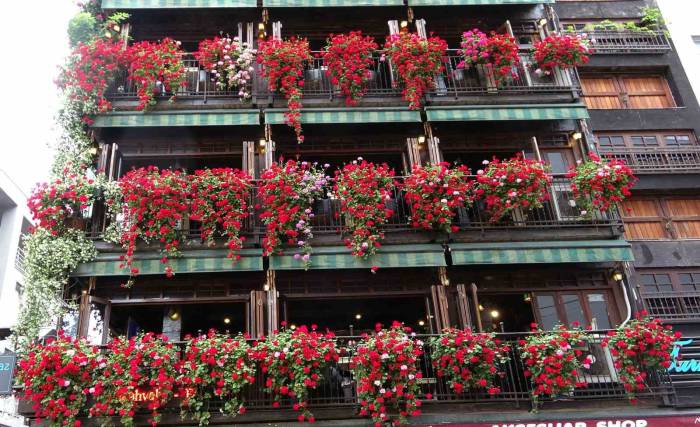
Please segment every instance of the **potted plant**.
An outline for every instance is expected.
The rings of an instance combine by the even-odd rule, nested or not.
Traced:
[[[518,77],[516,68],[520,61],[518,45],[513,37],[507,34],[499,34],[492,32],[489,36],[477,29],[473,29],[462,34],[461,49],[460,53],[464,59],[458,66],[468,69],[474,67],[489,80],[493,80],[493,84],[488,86],[501,86],[511,80]]]
[[[339,87],[347,105],[355,105],[367,91],[367,86],[372,77],[372,69],[374,65],[372,54],[378,47],[373,38],[369,36],[363,36],[360,31],[354,31],[347,34],[331,34],[323,53],[323,60],[328,69],[328,73],[331,79],[331,83]]]
[[[571,169],[567,175],[571,180],[571,187],[577,206],[581,209],[580,214],[585,217],[591,217],[594,211],[605,212],[631,195],[630,190],[637,180],[632,171],[622,160],[612,159],[602,159],[592,152],[588,160],[579,164]]]
[[[590,51],[588,41],[576,34],[567,34],[551,33],[542,41],[535,43],[533,53],[533,64],[538,74],[543,73],[547,75],[551,74],[556,68],[567,69],[583,65],[588,64]]]
[[[194,55],[204,70],[208,71],[211,79],[215,84],[216,89],[223,91],[233,91],[242,99],[249,99],[251,95],[250,87],[252,80],[254,69],[252,65],[255,59],[256,51],[243,42],[237,37],[232,38],[227,36],[204,40],[199,43],[198,51]]]

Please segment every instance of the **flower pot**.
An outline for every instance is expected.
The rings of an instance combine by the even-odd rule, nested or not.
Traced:
[[[522,207],[518,207],[514,209],[510,212],[510,214],[511,218],[515,226],[520,227],[524,227],[527,219],[527,216],[525,212]]]
[[[482,64],[478,64],[475,68],[476,68],[479,78],[480,85],[485,88],[486,88],[489,93],[497,93],[497,84],[492,72],[488,68],[488,67]]]

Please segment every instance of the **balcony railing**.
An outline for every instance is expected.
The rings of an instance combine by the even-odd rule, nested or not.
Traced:
[[[580,31],[579,34],[584,35],[591,41],[591,45],[594,54],[613,54],[636,53],[663,53],[671,50],[671,45],[665,33],[661,31],[641,31],[619,30],[595,30],[591,31]]]
[[[600,148],[601,154],[611,156],[617,159],[625,161],[636,173],[643,174],[666,173],[695,173],[700,172],[700,147],[689,147],[667,148],[652,147],[640,148],[626,148],[622,147],[613,149],[607,148]]]
[[[646,309],[651,316],[667,321],[696,321],[700,315],[700,291],[691,291],[689,292],[672,292],[650,293],[642,293],[642,299]]]
[[[20,273],[24,274],[24,267],[25,253],[24,249],[20,248],[18,248],[16,253],[15,260],[15,267]]]
[[[458,395],[453,392],[444,378],[438,376],[431,362],[431,351],[427,341],[432,337],[424,334],[415,338],[424,342],[424,353],[419,359],[421,397],[430,394],[430,399],[423,398],[423,405],[433,405],[433,412],[442,404],[450,404],[453,411],[455,404],[469,404],[470,412],[478,405],[498,404],[524,409],[530,406],[533,387],[530,380],[525,376],[525,367],[518,351],[518,340],[527,334],[521,333],[502,333],[496,335],[505,344],[509,345],[508,362],[498,368],[500,373],[495,384],[502,392],[490,396],[485,390],[468,390]],[[307,401],[308,407],[318,415],[322,408],[327,415],[331,409],[346,410],[341,413],[335,413],[332,417],[354,417],[359,406],[355,379],[349,365],[362,337],[339,337],[337,343],[341,353],[340,360],[332,364],[325,370],[317,388],[311,391]],[[588,332],[589,342],[580,348],[583,357],[592,355],[595,360],[591,367],[580,372],[578,380],[587,383],[586,387],[579,388],[569,395],[559,397],[568,401],[602,400],[627,399],[609,350],[600,345],[606,331]],[[245,405],[249,412],[241,418],[256,416],[256,411],[275,409],[276,416],[284,416],[284,412],[291,409],[292,403],[289,399],[281,401],[281,408],[273,408],[273,398],[263,389],[265,382],[264,374],[257,370],[255,382],[244,390]],[[642,371],[646,373],[645,390],[636,393],[638,398],[671,401],[675,395],[667,372],[652,370],[642,367]],[[223,402],[213,398],[208,404],[209,411],[214,415]],[[173,416],[180,411],[176,405],[167,405],[162,412],[172,411]],[[545,409],[552,404],[552,399],[542,398]],[[181,352],[184,348],[184,343],[176,343]],[[263,417],[271,415],[268,413],[258,413]]]
[[[459,208],[454,222],[462,232],[478,231],[483,232],[496,229],[523,230],[540,230],[570,228],[618,228],[622,226],[622,221],[618,211],[614,208],[606,212],[593,212],[584,216],[576,204],[570,185],[569,179],[561,175],[553,175],[552,182],[548,189],[549,199],[542,208],[531,210],[519,210],[496,222],[492,221],[484,203],[478,200],[469,207]],[[316,201],[313,208],[312,230],[315,235],[343,235],[346,223],[341,213],[341,205],[329,186],[324,197]],[[385,202],[388,209],[392,210],[394,214],[381,227],[386,233],[399,232],[413,232],[420,231],[410,225],[411,208],[405,197],[405,192],[402,188],[403,177],[398,177],[390,199]],[[243,222],[242,233],[249,235],[260,235],[264,233],[265,227],[259,217],[259,211],[255,211]],[[183,227],[183,236],[189,239],[197,239],[199,234],[196,222],[192,221],[188,226]],[[87,232],[92,239],[100,239],[105,228],[100,228]],[[249,206],[254,206],[258,203],[257,186],[251,192]],[[96,221],[104,225],[106,221]]]
[[[565,72],[558,72],[548,76],[538,76],[529,66],[529,57],[524,51],[521,55],[521,62],[514,70],[514,77],[499,85],[482,66],[464,70],[459,65],[463,59],[457,50],[450,50],[444,58],[445,71],[435,76],[435,89],[428,95],[433,99],[481,95],[543,93],[565,93],[575,90],[575,85]],[[205,101],[210,98],[239,98],[239,90],[225,90],[217,88],[208,70],[203,69],[197,60],[190,54],[184,54],[183,61],[187,76],[187,85],[174,93],[179,99],[197,98]],[[313,99],[331,101],[344,99],[338,86],[332,83],[319,52],[312,52],[314,58],[305,64],[303,96],[308,100]],[[398,100],[401,96],[401,89],[395,86],[397,79],[396,73],[389,59],[383,56],[381,52],[375,52],[364,100],[393,97]],[[252,81],[247,84],[246,91],[250,92],[255,103],[267,104],[273,99],[283,97],[277,92],[270,92],[265,78],[259,75],[258,64],[254,64],[256,70],[253,74]],[[121,71],[108,91],[108,97],[113,100],[136,98],[136,89],[126,71]],[[171,97],[172,93],[165,90],[165,86],[159,85],[157,98]]]

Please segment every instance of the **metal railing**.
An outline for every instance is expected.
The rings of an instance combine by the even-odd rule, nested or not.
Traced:
[[[700,291],[695,291],[679,292],[674,291],[672,292],[646,293],[641,293],[642,299],[645,307],[651,316],[658,318],[665,321],[696,321],[700,315]]]
[[[626,148],[622,147],[614,148],[607,148],[600,147],[601,154],[625,161],[636,173],[644,174],[663,173],[691,173],[700,172],[700,147],[688,147],[666,148],[655,147],[637,148]]]
[[[18,248],[16,253],[15,260],[14,264],[16,269],[21,273],[24,274],[24,263],[26,254],[25,253],[24,249],[20,248]]]
[[[621,30],[593,30],[591,31],[579,31],[578,34],[584,35],[591,41],[591,45],[594,54],[646,53],[663,53],[671,50],[671,45],[666,34],[662,31],[643,31]]]
[[[466,69],[459,65],[464,61],[458,50],[449,50],[443,59],[445,70],[435,76],[435,87],[428,95],[436,98],[448,96],[473,96],[482,94],[547,93],[570,92],[576,86],[564,71],[550,75],[538,75],[529,65],[529,54],[525,52],[521,53],[521,62],[514,69],[513,76],[498,84],[483,65]],[[212,79],[210,71],[204,69],[192,54],[184,54],[183,59],[186,75],[186,85],[173,93],[169,91],[162,85],[158,84],[156,97],[162,99],[175,95],[179,98],[213,98],[220,97],[239,98],[239,89],[220,89]],[[320,52],[312,52],[313,58],[305,63],[303,97],[308,99],[319,98],[331,100],[344,98],[338,85],[333,84]],[[397,75],[389,59],[385,57],[381,51],[377,51],[373,57],[365,99],[401,96],[401,90],[397,85]],[[136,97],[136,87],[133,81],[129,80],[127,70],[121,70],[107,92],[107,97],[111,99],[127,99]],[[282,98],[281,93],[269,91],[266,79],[259,74],[259,64],[255,63],[250,82],[246,83],[246,91],[250,92],[253,99]]]
[[[518,210],[498,221],[493,221],[483,201],[476,200],[471,206],[458,209],[454,222],[461,231],[486,231],[490,229],[548,229],[598,227],[618,227],[623,224],[618,211],[614,207],[606,212],[583,213],[577,205],[570,186],[570,180],[562,175],[552,175],[552,182],[548,188],[548,199],[541,208],[530,210]],[[332,185],[328,186],[323,197],[315,201],[313,208],[314,215],[311,222],[314,235],[345,234],[347,223],[341,211],[341,201],[333,194]],[[402,232],[420,231],[410,226],[411,207],[405,196],[403,185],[403,177],[396,177],[396,184],[392,190],[390,199],[385,202],[387,208],[393,213],[380,228],[386,232]],[[256,184],[251,193],[249,204],[251,211],[249,216],[243,222],[242,233],[247,235],[264,234],[265,227],[259,217],[260,209],[253,209],[259,201]],[[196,240],[199,236],[198,222],[192,221],[182,227],[183,238]],[[87,232],[92,239],[100,239],[104,229]],[[97,221],[103,225],[106,221]]]

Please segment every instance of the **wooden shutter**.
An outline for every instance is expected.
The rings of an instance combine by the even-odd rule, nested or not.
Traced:
[[[264,291],[257,291],[255,290],[250,292],[250,317],[249,321],[250,327],[250,335],[255,338],[265,335],[264,306],[265,306],[266,294]]]
[[[257,178],[256,173],[255,162],[256,158],[255,151],[255,141],[243,141],[242,161],[243,167],[244,172],[248,173],[252,178]]]
[[[463,284],[456,284],[457,296],[456,300],[457,306],[457,310],[459,318],[459,324],[461,328],[466,329],[471,329],[472,327],[471,313],[469,305],[469,300],[467,294],[466,286]]]
[[[274,141],[267,141],[265,149],[264,158],[264,169],[269,169],[267,168],[271,167],[274,162],[275,158],[275,150],[276,146]]]
[[[412,170],[415,165],[421,165],[421,160],[420,149],[418,145],[418,138],[407,138],[406,149],[407,149],[409,164],[409,170]]]
[[[628,107],[634,109],[668,108],[676,107],[666,81],[662,76],[626,76],[620,78],[621,82],[625,89],[628,99]]]
[[[426,20],[424,19],[420,19],[415,21],[415,23],[418,35],[423,39],[427,39]]]
[[[585,102],[588,108],[593,109],[619,109],[623,108],[620,96],[620,89],[614,77],[603,77],[581,76],[581,84]]]
[[[622,203],[622,211],[625,228],[626,238],[633,240],[637,239],[648,240],[655,240],[669,238],[669,234],[666,228],[666,224],[660,204],[657,200],[629,199]]]
[[[665,202],[672,221],[673,227],[677,238],[684,239],[691,239],[700,238],[700,199],[670,199]]]
[[[435,137],[431,137],[433,138],[428,138],[428,142],[429,162],[433,164],[437,164],[443,161],[442,154],[439,147],[439,138]]]

